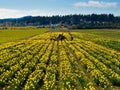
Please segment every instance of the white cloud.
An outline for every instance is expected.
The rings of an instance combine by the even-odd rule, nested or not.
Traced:
[[[42,11],[38,10],[22,10],[12,9],[0,8],[0,19],[7,18],[16,18],[25,16],[29,15],[36,16],[51,16],[51,13],[46,13]]]
[[[78,2],[74,4],[74,6],[79,7],[97,7],[102,8],[113,7],[117,6],[118,3],[116,2],[108,2],[98,1],[90,0],[87,2]]]

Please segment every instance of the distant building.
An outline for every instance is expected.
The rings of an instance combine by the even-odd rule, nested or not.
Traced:
[[[50,24],[50,27],[53,28],[57,28],[58,27],[57,24]]]
[[[42,25],[39,25],[35,27],[39,28],[44,28],[46,26]]]

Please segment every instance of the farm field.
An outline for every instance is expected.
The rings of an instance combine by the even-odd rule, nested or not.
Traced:
[[[16,41],[22,39],[28,38],[37,34],[40,34],[41,32],[41,34],[47,31],[48,30],[43,28],[43,29],[32,28],[32,29],[29,27],[25,27],[27,28],[17,28],[10,30],[12,29],[4,30],[0,30],[0,44],[3,43],[12,41]]]
[[[0,90],[120,90],[120,30],[116,31],[101,31],[91,30],[93,31],[87,30],[86,31],[80,30],[82,31],[73,32],[67,33],[69,32],[49,32],[38,34],[32,37],[26,38],[28,39],[19,40],[15,42],[11,42],[3,43],[0,46]],[[67,39],[62,41],[58,41],[50,40],[51,37],[57,37],[59,34],[63,34]],[[72,34],[73,38],[72,42],[70,39]],[[33,33],[29,36],[34,35]]]
[[[78,31],[82,34],[78,36],[78,34],[76,37],[89,41],[91,41],[97,44],[99,44],[108,48],[115,49],[116,51],[120,51],[120,30],[107,30],[105,29],[101,30],[97,29],[99,30],[80,30]]]

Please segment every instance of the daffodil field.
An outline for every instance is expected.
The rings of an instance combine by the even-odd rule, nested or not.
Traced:
[[[74,38],[71,42],[70,37],[70,36],[68,32],[63,33],[67,40],[59,41],[50,40],[49,38],[52,36],[57,36],[63,32],[48,32],[43,34],[37,35],[25,40],[20,40],[20,41],[4,43],[0,45],[0,90],[120,90],[120,51],[110,48],[104,46],[106,45],[99,44],[93,41],[87,40],[85,40],[81,33],[73,32],[70,33],[74,36]],[[118,42],[120,42],[119,39]]]

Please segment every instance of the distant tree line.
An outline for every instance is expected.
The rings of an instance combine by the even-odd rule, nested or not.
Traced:
[[[73,14],[75,15],[71,15],[59,16],[60,15],[52,16],[26,16],[21,18],[11,19],[0,19],[0,25],[3,26],[29,26],[27,25],[31,26],[44,25],[55,24],[59,24],[64,26],[65,27],[79,29],[77,28],[81,29],[79,28],[83,29],[89,28],[93,29],[91,28],[114,28],[119,29],[120,27],[120,16],[115,16],[112,14],[99,14],[83,15],[79,15]]]

